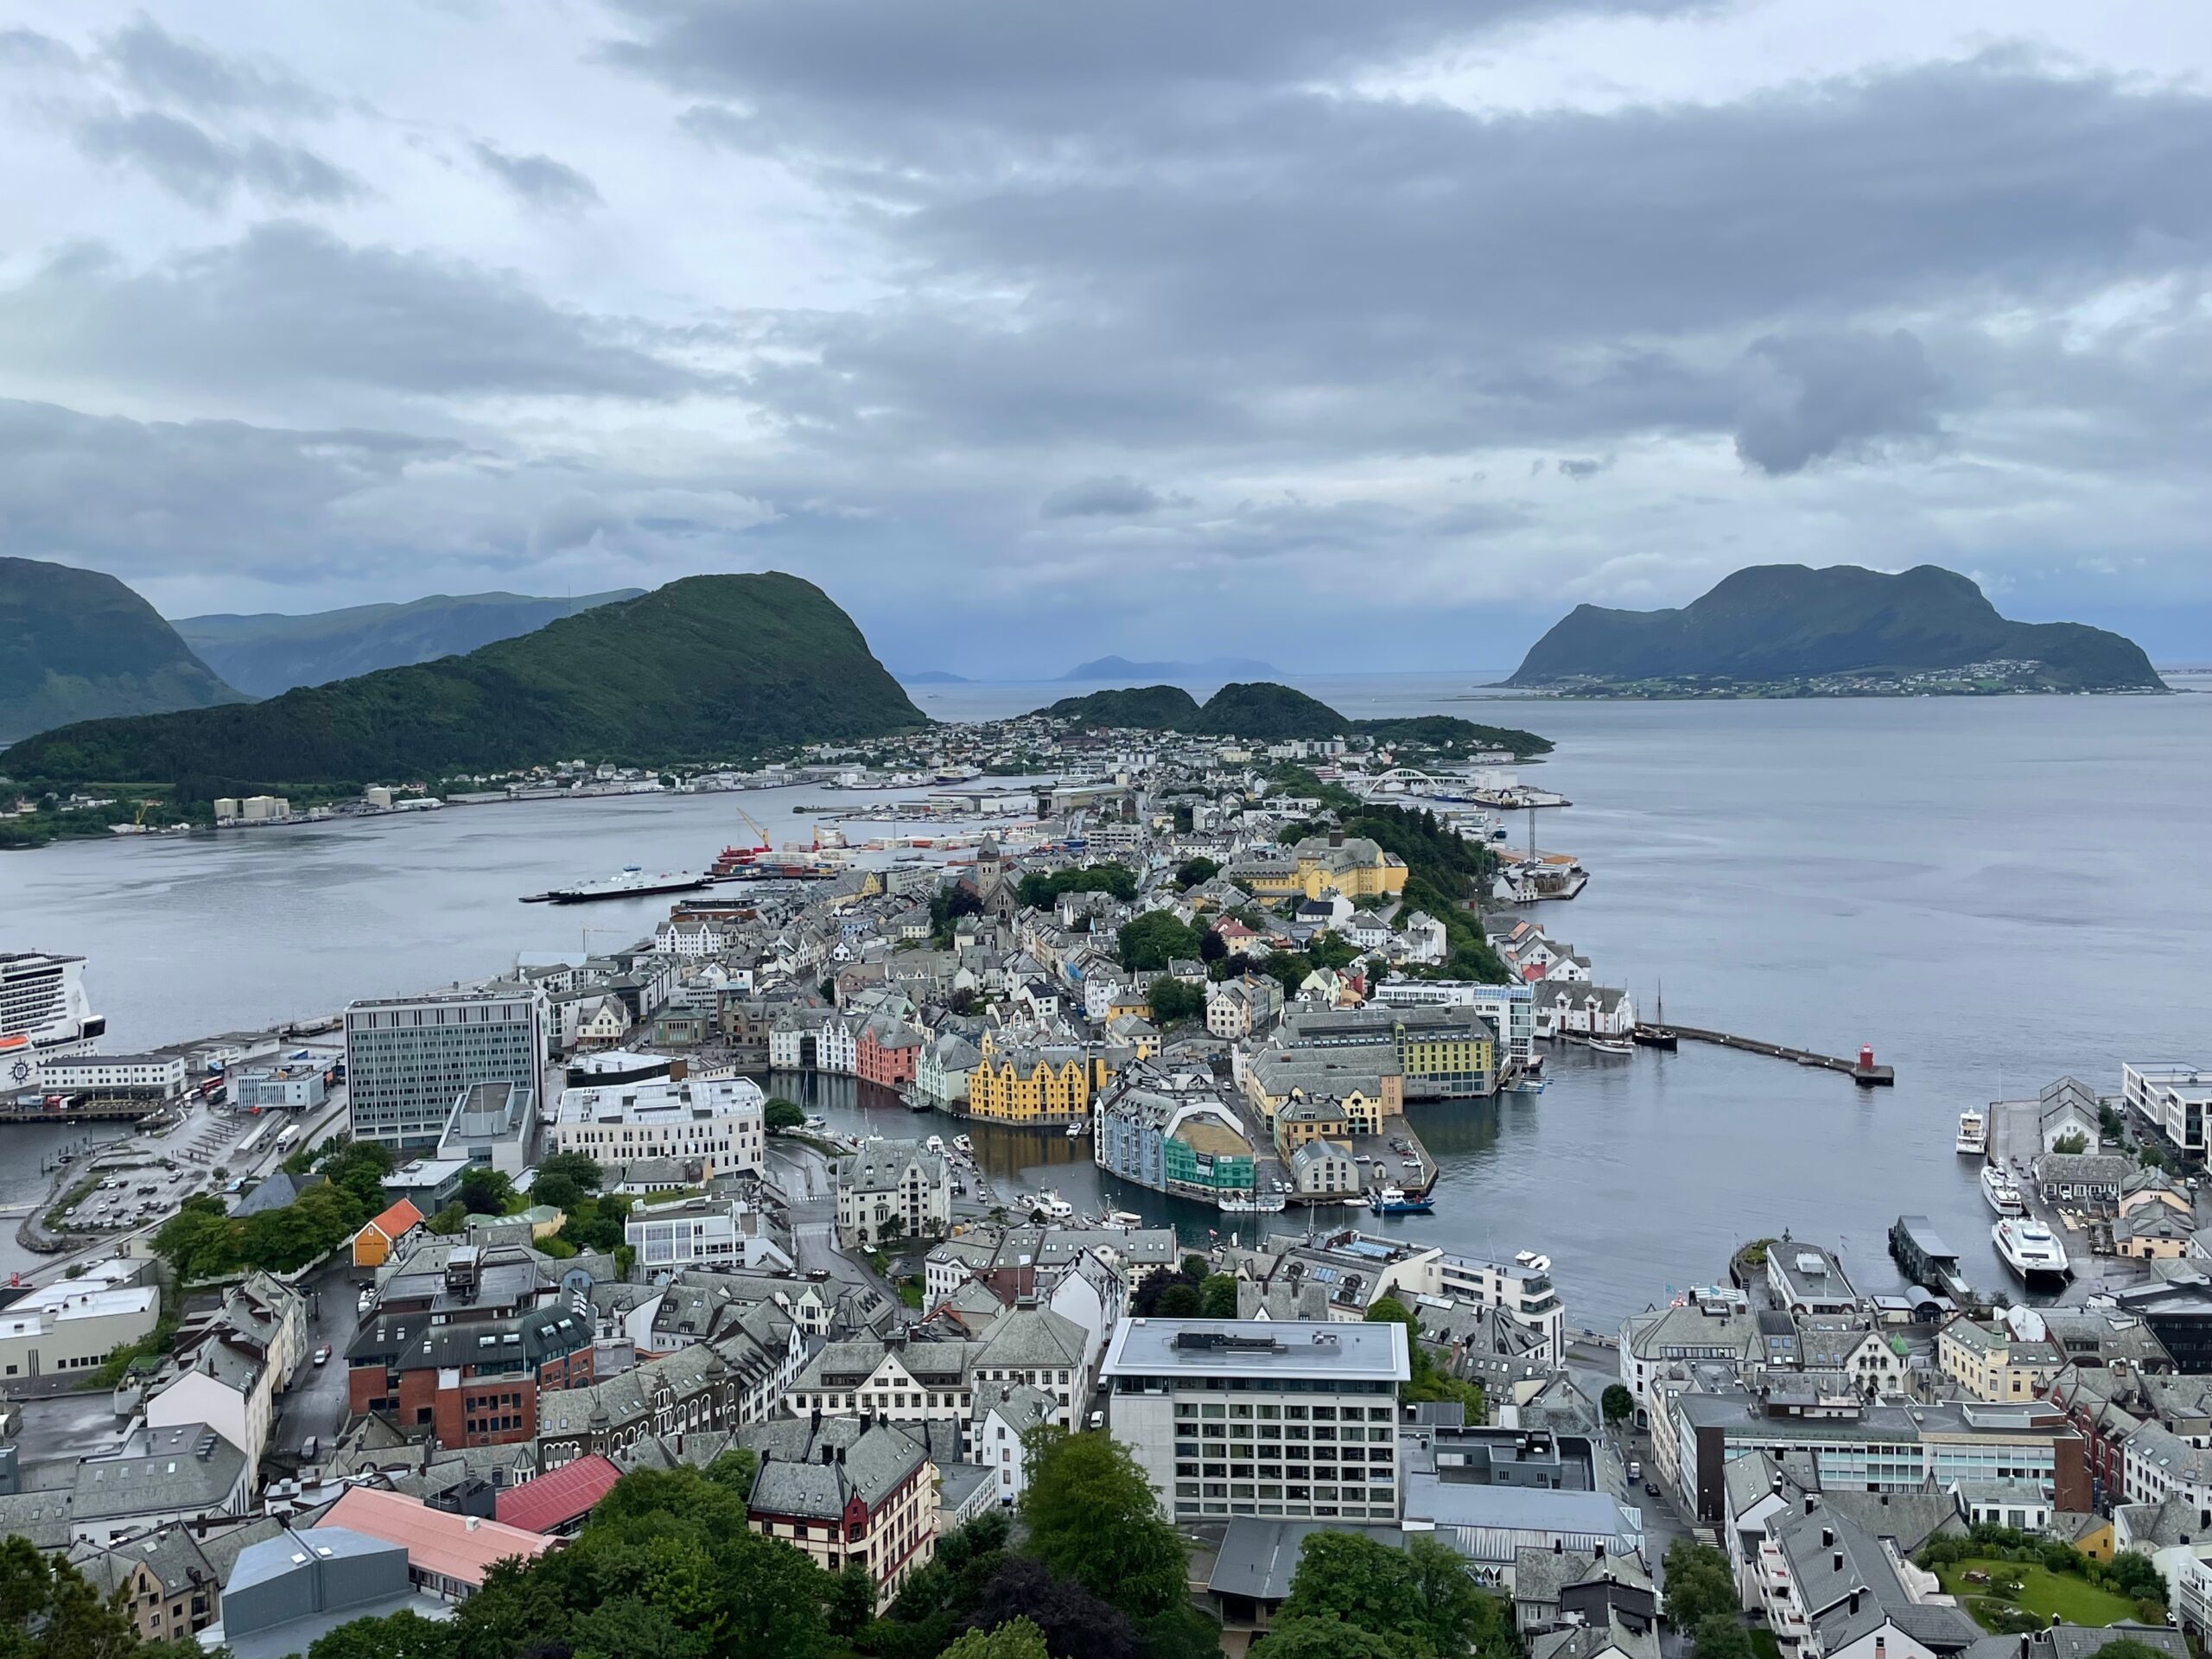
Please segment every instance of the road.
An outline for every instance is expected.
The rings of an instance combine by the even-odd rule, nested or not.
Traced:
[[[358,1330],[357,1294],[370,1275],[356,1273],[343,1256],[300,1281],[299,1287],[308,1298],[309,1334],[306,1353],[286,1392],[277,1397],[277,1414],[270,1436],[271,1451],[295,1459],[308,1436],[317,1436],[321,1449],[333,1445],[347,1416],[346,1347]],[[315,1367],[311,1356],[325,1344],[333,1347],[333,1356],[327,1366]]]

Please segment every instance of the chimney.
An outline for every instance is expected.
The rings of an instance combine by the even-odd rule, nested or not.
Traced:
[[[836,1449],[836,1463],[842,1467],[846,1462],[846,1448],[841,1446]]]
[[[2060,1614],[2054,1612],[2050,1618],[2050,1627],[2054,1630],[2060,1627],[2063,1621]]]
[[[1344,835],[1342,828],[1333,828],[1329,832],[1328,843],[1331,848],[1341,848],[1344,842]]]
[[[834,1458],[834,1448],[825,1445],[821,1451],[822,1462],[824,1466],[828,1466],[832,1464]]]
[[[1833,1570],[1840,1573],[1844,1570],[1845,1561],[1844,1553],[1840,1549],[1834,1552],[1832,1557]]]
[[[1835,1540],[1833,1529],[1829,1528],[1823,1528],[1821,1531],[1822,1548],[1831,1548],[1834,1545]]]
[[[1849,1595],[1848,1611],[1850,1614],[1854,1616],[1858,1613],[1861,1591],[1855,1586]]]
[[[1598,1540],[1593,1541],[1595,1556],[1598,1560],[1603,1560],[1605,1555],[1605,1546],[1603,1540]]]
[[[1563,1539],[1554,1536],[1554,1554],[1563,1554]]]
[[[1813,1514],[1817,1507],[1817,1501],[1815,1496],[1809,1492],[1805,1495],[1803,1501],[1803,1513],[1808,1516]]]

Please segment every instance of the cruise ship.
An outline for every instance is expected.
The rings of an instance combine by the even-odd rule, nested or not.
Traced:
[[[2025,1214],[2025,1205],[2011,1177],[1993,1164],[1983,1167],[1980,1179],[1982,1192],[1991,1209],[2000,1217],[2016,1217]]]
[[[2071,1274],[2065,1249],[2046,1226],[2025,1217],[1999,1220],[1991,1230],[1999,1256],[2029,1288],[2057,1288]]]
[[[1986,1154],[1987,1148],[1987,1119],[1983,1112],[1970,1109],[1960,1113],[1955,1149],[1960,1154],[1980,1156]]]
[[[523,901],[571,904],[648,896],[659,893],[695,890],[709,886],[709,877],[694,872],[668,871],[649,873],[632,863],[614,875],[524,897]]]
[[[81,983],[84,958],[35,952],[0,952],[0,1086],[29,1081],[37,1059],[90,1053],[106,1027],[105,1017],[93,1013]]]

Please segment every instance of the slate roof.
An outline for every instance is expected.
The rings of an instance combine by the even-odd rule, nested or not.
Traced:
[[[787,1433],[776,1437],[793,1455],[781,1455],[766,1436],[755,1446],[753,1430],[741,1430],[739,1441],[766,1453],[759,1466],[747,1506],[753,1513],[823,1519],[840,1518],[851,1498],[857,1496],[870,1511],[879,1509],[899,1486],[931,1460],[925,1439],[900,1425],[842,1417],[823,1419],[818,1426],[791,1419],[793,1427],[807,1431],[803,1446]]]

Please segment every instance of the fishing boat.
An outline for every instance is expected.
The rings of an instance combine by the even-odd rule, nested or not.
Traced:
[[[1633,1054],[1635,1045],[1630,1039],[1592,1034],[1577,1036],[1571,1039],[1578,1046],[1607,1055],[1627,1055]]]
[[[1987,1149],[1987,1120],[1984,1112],[1970,1109],[1960,1113],[1955,1150],[1961,1155],[1984,1156]]]
[[[1654,1021],[1649,1024],[1640,1023],[1631,1032],[1632,1041],[1637,1045],[1667,1052],[1675,1052],[1678,1048],[1678,1034],[1665,1024],[1663,1008],[1663,986],[1657,994]]]
[[[1394,1184],[1377,1188],[1370,1192],[1368,1206],[1374,1214],[1381,1217],[1433,1213],[1433,1201],[1424,1194],[1409,1194]]]

